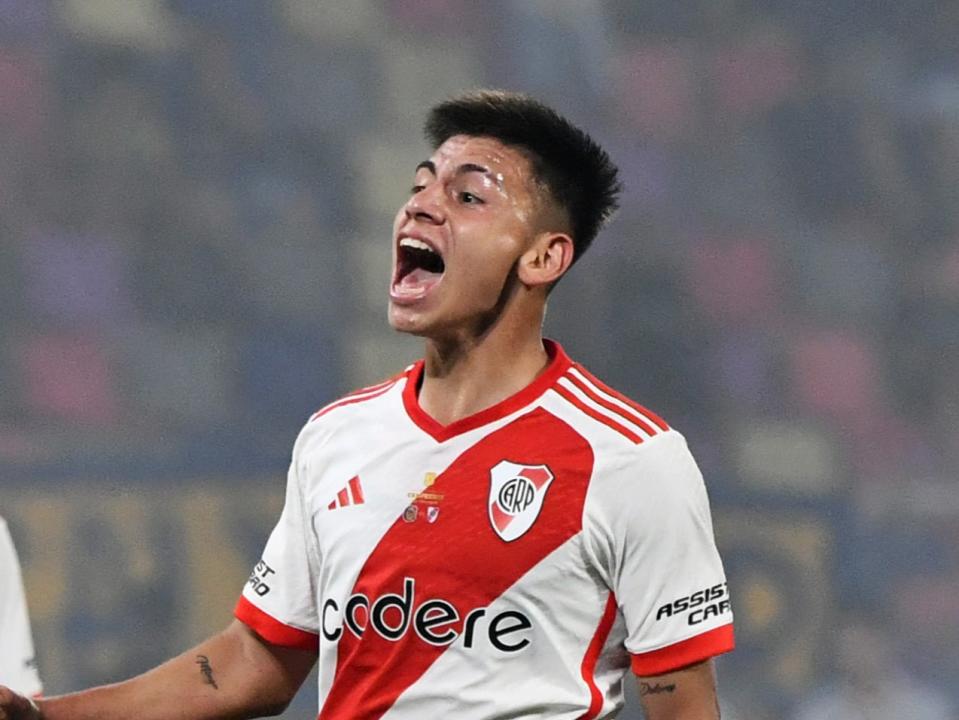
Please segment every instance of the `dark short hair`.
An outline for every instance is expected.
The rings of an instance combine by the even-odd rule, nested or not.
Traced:
[[[490,137],[524,151],[530,159],[534,176],[569,216],[574,244],[574,263],[586,251],[600,229],[618,207],[618,196],[621,190],[617,168],[608,155],[590,136],[549,107],[525,94],[495,90],[479,90],[451,98],[433,107],[428,115],[424,128],[425,134],[434,149],[454,135]]]

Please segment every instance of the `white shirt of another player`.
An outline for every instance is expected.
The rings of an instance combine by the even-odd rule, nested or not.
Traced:
[[[5,520],[0,516],[0,684],[5,685],[22,694],[35,697],[42,693],[42,685],[35,665],[34,650],[19,560]]]

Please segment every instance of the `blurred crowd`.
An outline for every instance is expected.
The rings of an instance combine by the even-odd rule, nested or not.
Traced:
[[[887,663],[875,663],[865,696],[900,682],[926,694],[923,717],[942,718],[959,700],[959,186],[959,4],[924,0],[901,3],[747,1],[638,3],[631,0],[322,0],[1,0],[0,19],[0,468],[5,478],[29,482],[85,476],[106,468],[134,477],[282,467],[297,428],[312,410],[353,387],[372,383],[415,356],[417,345],[392,335],[384,322],[390,221],[426,148],[418,133],[425,108],[445,95],[475,86],[528,90],[581,123],[606,145],[622,170],[626,189],[619,215],[554,296],[548,327],[592,371],[663,415],[689,438],[717,507],[812,522],[828,538],[810,668],[798,685],[785,678],[772,693],[758,689],[750,660],[765,657],[762,619],[803,588],[764,590],[746,550],[725,550],[742,591],[731,583],[744,649],[730,659],[722,684],[746,717],[853,717],[826,705],[858,684],[849,655],[866,658],[877,642]],[[864,631],[837,632],[849,617],[882,617]]]

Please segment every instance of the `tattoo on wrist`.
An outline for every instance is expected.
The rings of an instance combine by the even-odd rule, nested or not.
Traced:
[[[645,696],[654,694],[669,693],[673,693],[676,688],[676,683],[666,684],[652,684],[645,682],[640,682],[640,696]]]
[[[218,685],[215,681],[211,664],[208,657],[204,655],[198,655],[195,662],[198,664],[205,683],[212,686],[214,689],[218,689]]]

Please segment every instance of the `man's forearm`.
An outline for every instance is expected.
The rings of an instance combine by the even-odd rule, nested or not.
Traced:
[[[671,673],[652,677],[638,678],[639,693],[647,720],[719,720],[720,716],[716,693],[714,665],[712,659]]]
[[[37,703],[44,720],[196,720],[231,720],[275,715],[283,710],[310,669],[313,660],[304,652],[268,649],[245,628],[235,623],[231,627],[187,652],[144,674],[126,681],[66,695],[41,700]]]
[[[187,668],[189,657],[181,656],[141,676],[122,682],[38,701],[37,704],[44,720],[110,720],[136,717],[145,720],[176,720],[180,718],[194,718],[201,720],[254,717],[264,714],[253,708],[244,708],[242,699],[229,692],[229,683],[220,679],[216,688],[205,686],[197,673],[196,677]]]

